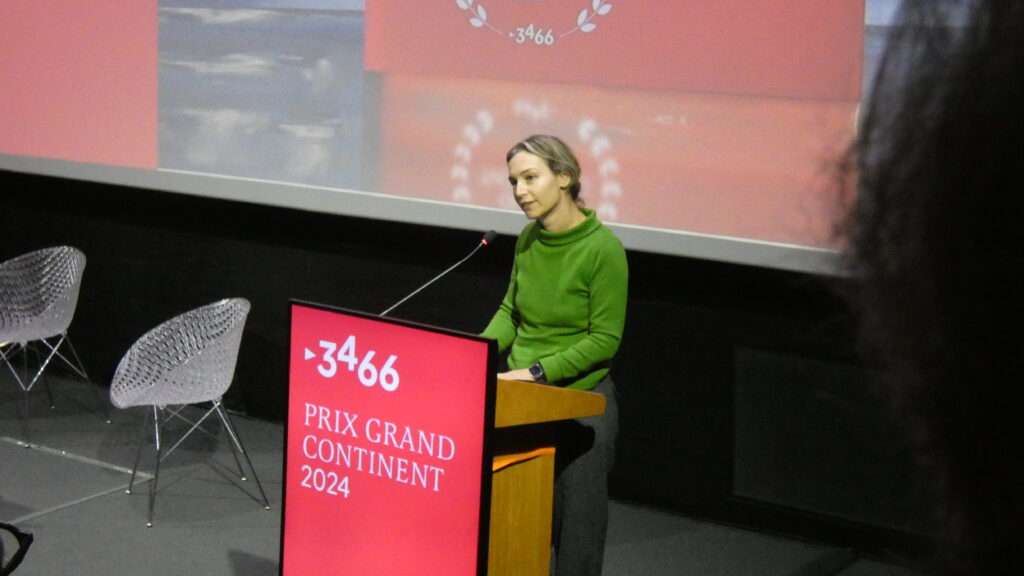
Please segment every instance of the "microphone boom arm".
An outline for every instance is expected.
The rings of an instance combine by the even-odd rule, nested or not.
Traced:
[[[493,231],[489,231],[470,253],[457,262],[446,269],[426,283],[391,306],[379,314],[380,317],[386,316],[393,310],[435,282],[443,277],[469,259],[479,250],[490,243],[496,235]]]

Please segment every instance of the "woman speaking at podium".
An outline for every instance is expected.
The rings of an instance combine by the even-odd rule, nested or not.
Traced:
[[[569,146],[555,136],[533,135],[514,145],[506,155],[510,182],[516,202],[531,221],[518,236],[510,283],[500,307],[482,334],[498,341],[501,352],[511,348],[508,358],[509,371],[499,375],[505,379],[531,381],[603,393],[608,402],[604,415],[567,422],[556,430],[556,475],[552,540],[555,548],[555,575],[600,575],[607,527],[607,476],[613,463],[617,421],[614,386],[608,373],[611,361],[619,346],[625,322],[628,276],[626,256],[620,241],[580,199],[580,167]]]

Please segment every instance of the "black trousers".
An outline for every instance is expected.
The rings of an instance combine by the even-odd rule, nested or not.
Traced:
[[[555,426],[556,457],[554,507],[552,543],[554,548],[553,565],[555,576],[599,576],[602,570],[608,519],[608,475],[615,461],[615,444],[618,431],[618,410],[613,382],[608,376],[592,391],[604,394],[608,403],[604,415],[561,423]]]

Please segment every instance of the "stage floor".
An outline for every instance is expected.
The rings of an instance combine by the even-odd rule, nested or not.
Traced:
[[[153,528],[146,528],[149,474],[138,476],[133,494],[125,494],[142,427],[142,409],[122,411],[110,408],[111,423],[106,424],[94,388],[76,381],[50,378],[56,407],[49,410],[43,389],[31,394],[29,432],[34,448],[21,447],[25,433],[17,411],[21,396],[14,383],[0,377],[0,519],[33,533],[36,539],[17,576],[142,574],[157,575],[277,575],[279,550],[283,425],[236,415],[232,416],[269,498],[272,510],[264,511],[254,481],[238,482],[225,431],[214,438],[195,434],[163,462]],[[843,576],[911,575],[902,568],[852,557],[845,551],[700,521],[659,510],[613,501],[610,505],[610,521],[604,574],[653,576],[687,574],[707,576],[839,574]],[[141,471],[150,472],[153,460],[143,452]]]

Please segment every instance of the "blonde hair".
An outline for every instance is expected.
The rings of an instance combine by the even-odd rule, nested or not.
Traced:
[[[557,137],[550,135],[536,134],[528,137],[517,143],[509,149],[506,155],[506,162],[510,161],[512,157],[521,152],[525,152],[541,158],[554,174],[563,174],[569,176],[570,180],[568,190],[572,199],[578,206],[583,206],[584,202],[579,197],[581,190],[580,178],[581,172],[577,158],[567,144]]]

